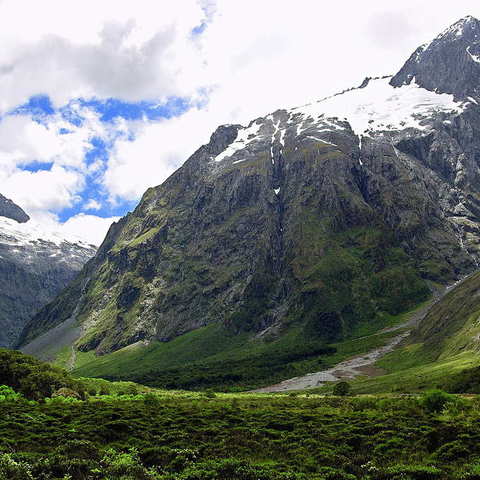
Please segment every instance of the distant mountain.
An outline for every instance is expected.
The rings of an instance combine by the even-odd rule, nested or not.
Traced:
[[[54,298],[70,281],[83,266],[86,261],[94,255],[96,248],[77,240],[68,240],[59,235],[42,228],[42,226],[30,219],[24,211],[12,201],[0,195],[0,347],[12,347],[17,341],[20,333],[29,319],[42,307]]]
[[[7,198],[0,194],[0,217],[4,217],[9,219],[14,220],[19,223],[23,223],[27,222],[30,218],[23,210],[22,208],[17,205],[11,200]]]
[[[284,110],[253,120],[248,126],[224,125],[215,130],[208,144],[201,147],[163,184],[146,192],[136,210],[112,226],[101,248],[75,281],[57,299],[39,312],[25,330],[21,341],[35,345],[49,329],[68,330],[76,322],[75,348],[104,355],[139,342],[156,345],[197,329],[196,339],[216,329],[215,345],[206,341],[199,359],[229,348],[244,348],[234,341],[218,342],[233,333],[256,344],[289,339],[289,349],[312,343],[322,345],[358,335],[367,324],[381,326],[387,316],[397,314],[419,303],[429,296],[428,280],[446,284],[476,269],[480,260],[480,109],[478,105],[477,44],[480,22],[468,16],[443,33],[430,44],[419,48],[395,77],[367,78],[361,86],[302,107]],[[41,350],[52,346],[45,335]]]

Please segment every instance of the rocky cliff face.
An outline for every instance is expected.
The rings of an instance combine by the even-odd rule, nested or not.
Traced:
[[[248,126],[228,125],[216,129],[208,144],[200,148],[163,184],[147,191],[135,211],[113,226],[95,258],[89,262],[75,282],[32,320],[22,335],[24,344],[75,315],[84,328],[75,344],[81,350],[107,353],[141,340],[166,340],[215,321],[235,331],[247,331],[257,338],[273,339],[293,327],[302,330],[304,338],[327,342],[347,336],[359,325],[388,313],[395,314],[418,303],[428,295],[427,279],[446,283],[476,268],[480,259],[480,109],[475,99],[477,85],[451,81],[461,66],[464,76],[476,71],[475,42],[480,29],[477,21],[464,19],[462,33],[451,38],[450,30],[415,54],[394,78],[367,79],[360,87],[300,108],[280,110],[251,122]],[[460,43],[469,48],[463,59],[449,58]]]
[[[42,307],[50,301],[67,285],[83,266],[86,261],[94,255],[96,249],[92,246],[73,241],[69,241],[59,236],[43,230],[41,226],[30,220],[23,210],[11,201],[0,195],[0,347],[10,347],[16,343],[19,335],[28,320]]]
[[[22,208],[17,205],[11,200],[7,198],[0,194],[0,217],[4,217],[9,219],[14,220],[19,223],[23,223],[27,222],[30,218],[23,210]]]
[[[473,101],[480,101],[480,85],[478,81],[480,73],[480,21],[474,17],[468,16],[451,26],[432,41],[419,47],[412,55],[401,70],[393,77],[391,84],[396,87],[415,83],[424,88],[441,93],[450,93],[460,100],[469,98]]]

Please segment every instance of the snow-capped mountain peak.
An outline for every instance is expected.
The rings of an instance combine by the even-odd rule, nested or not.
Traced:
[[[480,100],[480,85],[478,81],[480,74],[480,20],[468,15],[452,25],[431,41],[419,47],[412,55],[402,68],[391,80],[391,86],[398,87],[415,82],[420,86],[430,91],[453,94],[456,99],[467,99],[471,97],[478,101]]]

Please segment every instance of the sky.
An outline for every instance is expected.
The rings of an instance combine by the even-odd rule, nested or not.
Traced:
[[[332,2],[317,0],[177,0],[173,2],[154,0],[71,0],[0,0],[0,192],[22,206],[36,222],[99,246],[111,223],[135,207],[148,187],[159,185],[200,146],[206,143],[219,124],[244,123],[279,109],[302,105],[361,83],[364,77],[396,73],[416,47],[432,38],[466,14],[480,17],[480,2],[467,0],[457,2],[405,0],[401,2],[339,0]]]

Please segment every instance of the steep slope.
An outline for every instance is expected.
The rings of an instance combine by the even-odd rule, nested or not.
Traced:
[[[24,211],[10,200],[0,195],[0,346],[13,346],[26,323],[38,310],[54,298],[72,279],[95,252],[95,248],[76,240],[68,240],[54,233],[46,231],[39,224],[32,221]]]
[[[321,346],[351,336],[369,324],[381,325],[386,316],[407,310],[429,296],[426,280],[448,283],[475,269],[479,260],[480,183],[479,178],[480,141],[480,109],[473,98],[459,95],[454,88],[439,94],[435,85],[425,89],[415,82],[399,82],[399,76],[365,80],[361,87],[302,107],[279,111],[251,122],[247,127],[228,125],[216,129],[209,142],[192,155],[181,168],[161,185],[147,191],[135,211],[113,226],[95,258],[89,262],[75,282],[31,321],[21,338],[24,344],[52,328],[76,320],[83,327],[75,344],[80,351],[106,354],[138,342],[166,341],[209,324],[219,332],[217,347],[222,350],[221,338],[244,334],[259,341],[272,341],[296,331],[296,346],[311,342]],[[449,33],[444,33],[443,48],[450,49]],[[413,72],[407,62],[401,75]],[[458,68],[453,60],[448,69]]]
[[[480,345],[480,326],[478,322],[480,314],[480,273],[477,272],[450,290],[446,296],[439,302],[435,304],[413,335],[412,342],[421,342],[425,357],[434,360],[440,360],[460,354],[467,351],[478,352]]]

